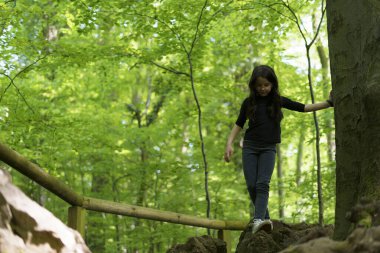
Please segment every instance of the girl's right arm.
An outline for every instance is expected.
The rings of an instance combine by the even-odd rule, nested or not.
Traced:
[[[319,110],[335,106],[333,104],[333,94],[332,89],[330,92],[329,99],[324,102],[317,103],[311,104],[306,104],[304,110],[306,112],[318,111]]]
[[[224,155],[224,160],[227,162],[229,162],[231,157],[233,153],[233,142],[237,135],[242,129],[241,127],[235,124],[228,138]]]

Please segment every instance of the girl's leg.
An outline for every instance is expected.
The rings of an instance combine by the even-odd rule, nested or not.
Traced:
[[[253,205],[255,205],[256,195],[256,189],[257,173],[258,157],[258,153],[254,151],[254,149],[248,145],[244,145],[242,154],[243,166],[243,170],[248,192],[252,201]]]
[[[267,149],[261,152],[258,158],[258,162],[257,166],[258,168],[257,175],[256,188],[255,211],[255,218],[260,219],[269,218],[269,213],[267,208],[268,204],[269,192],[269,186],[272,174],[274,169],[276,153],[275,148],[271,149]]]

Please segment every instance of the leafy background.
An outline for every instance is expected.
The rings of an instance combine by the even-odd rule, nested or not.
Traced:
[[[202,131],[209,174],[208,188],[211,200],[211,218],[229,220],[249,220],[252,209],[245,186],[240,157],[239,139],[236,144],[232,163],[225,163],[222,158],[227,137],[235,121],[242,101],[248,95],[247,84],[254,65],[267,64],[274,67],[279,78],[281,94],[306,104],[311,101],[307,77],[307,64],[302,37],[283,4],[288,3],[302,22],[310,39],[315,33],[315,21],[321,18],[320,1],[186,1],[162,0],[102,1],[92,0],[74,1],[23,0],[0,2],[0,93],[0,137],[2,141],[83,195],[202,217],[206,217],[204,171],[198,125],[198,112],[192,89],[192,79],[202,113]],[[312,115],[284,111],[285,115],[282,126],[281,160],[282,176],[273,175],[269,202],[272,218],[292,223],[303,222],[318,223],[318,211],[314,122]],[[187,237],[207,234],[206,229],[104,214],[89,211],[86,229],[86,241],[93,252],[164,252],[172,245],[185,242]],[[332,110],[317,112],[321,130],[322,187],[324,199],[325,223],[333,223],[335,197],[334,144],[327,141],[334,131]],[[26,193],[66,222],[68,205],[9,167],[15,182]],[[331,85],[322,74],[329,70],[322,67],[316,48],[320,47],[328,56],[325,21],[323,23],[317,42],[311,49],[313,87],[317,101],[324,101]],[[240,232],[232,233],[236,245]],[[284,194],[282,199],[278,193],[280,186]]]

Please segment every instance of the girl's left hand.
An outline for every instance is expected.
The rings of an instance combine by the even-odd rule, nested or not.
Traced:
[[[329,96],[328,100],[327,100],[332,107],[334,106],[333,94],[333,90],[331,90]]]
[[[224,155],[224,159],[226,162],[230,162],[230,159],[233,153],[233,150],[232,145],[227,145],[226,148]]]

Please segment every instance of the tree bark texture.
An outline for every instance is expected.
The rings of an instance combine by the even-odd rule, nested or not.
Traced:
[[[380,199],[380,190],[379,186],[380,176],[380,81],[380,1],[376,0],[327,0],[328,34],[329,38],[330,64],[334,94],[336,130],[336,165],[336,188],[337,196],[336,200],[335,239],[341,240],[347,237],[352,228],[352,224],[345,218],[346,214],[361,198]]]

